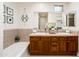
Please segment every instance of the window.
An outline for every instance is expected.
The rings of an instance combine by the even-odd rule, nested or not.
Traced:
[[[54,11],[55,13],[59,13],[63,12],[63,5],[55,5],[54,7]]]

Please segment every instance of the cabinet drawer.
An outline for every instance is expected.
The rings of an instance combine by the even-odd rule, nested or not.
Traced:
[[[50,46],[50,52],[58,52],[59,50],[59,43],[55,42],[52,42]]]
[[[52,47],[53,46],[58,45],[58,42],[51,42]]]
[[[50,37],[40,37],[41,41],[48,41],[49,42],[50,41]]]
[[[68,36],[68,39],[66,40],[78,40],[78,36]]]
[[[53,41],[59,41],[59,38],[57,37],[51,37],[50,40]]]
[[[31,37],[30,38],[31,41],[36,41],[40,40],[40,37],[36,36],[33,36]]]
[[[66,41],[68,39],[65,35],[65,37],[63,36],[64,37],[59,37],[60,41]]]

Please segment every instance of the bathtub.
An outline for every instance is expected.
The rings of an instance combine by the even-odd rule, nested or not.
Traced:
[[[2,56],[5,57],[21,57],[22,55],[26,50],[29,44],[29,42],[17,42],[19,43],[15,43],[8,47],[3,50]]]

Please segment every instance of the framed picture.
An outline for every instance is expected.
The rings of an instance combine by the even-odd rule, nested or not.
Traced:
[[[13,17],[11,16],[7,16],[7,22],[8,24],[12,24],[13,22]]]
[[[8,7],[7,8],[7,15],[9,15],[13,16],[13,9],[12,9]]]

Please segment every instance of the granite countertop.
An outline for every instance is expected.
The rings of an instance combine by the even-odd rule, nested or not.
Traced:
[[[76,33],[56,33],[52,34],[39,32],[35,32],[37,33],[31,33],[30,36],[78,36],[78,34]]]

